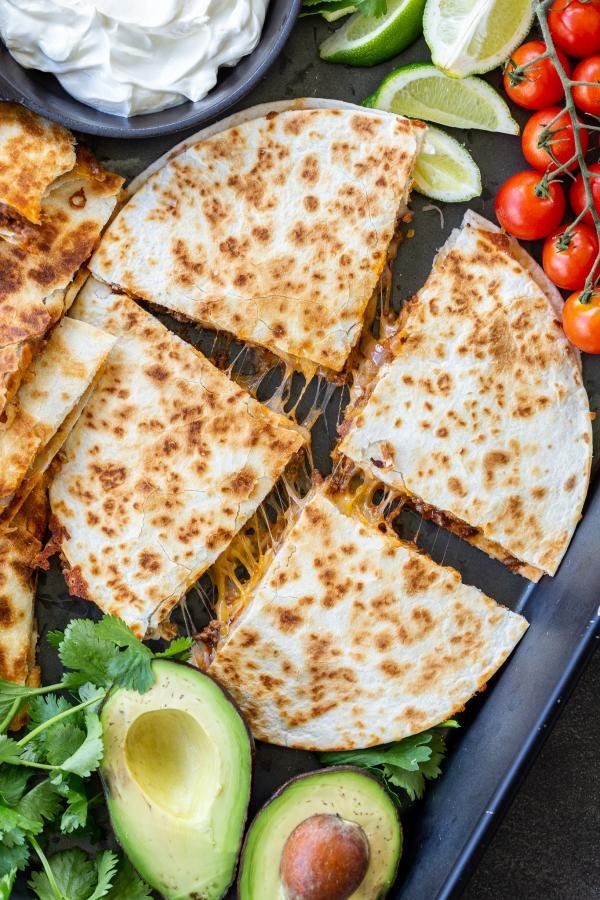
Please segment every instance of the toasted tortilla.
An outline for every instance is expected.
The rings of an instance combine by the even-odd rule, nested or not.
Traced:
[[[46,485],[40,482],[11,524],[9,529],[0,533],[0,678],[22,684],[39,684],[39,671],[35,665],[36,631],[34,614],[35,594],[35,573],[33,568],[35,557],[40,551],[47,520],[47,497]],[[13,729],[23,725],[24,716],[20,714],[12,723]]]
[[[76,159],[74,135],[66,129],[41,117],[22,106],[9,102],[0,102],[0,222],[9,210],[37,225],[41,220],[42,201],[47,190],[58,178],[73,169]]]
[[[474,587],[463,584],[456,570],[439,566],[411,544],[399,540],[389,528],[386,533],[341,511],[335,495],[318,488],[306,501],[298,517],[285,536],[248,605],[219,646],[209,670],[229,690],[244,713],[255,738],[284,746],[317,751],[360,748],[401,739],[431,727],[461,710],[505,661],[528,626],[524,619],[494,602]]]
[[[582,382],[579,356],[562,332],[556,298],[538,268],[516,243],[480,217],[469,216],[439,252],[429,279],[409,305],[400,331],[382,351],[383,362],[372,379],[357,381],[354,399],[347,413],[338,450],[362,468],[407,497],[419,511],[446,526],[532,580],[555,573],[579,521],[588,486],[592,451],[589,401]]]
[[[412,172],[425,132],[424,125],[394,115],[358,108],[296,108],[284,110],[276,108],[255,118],[244,118],[227,130],[189,140],[171,153],[163,166],[148,177],[111,224],[89,266],[97,278],[208,327],[225,330],[239,338],[265,347],[304,371],[306,365],[340,373],[361,334],[365,315],[388,259],[388,249],[410,194]]]
[[[233,383],[196,350],[172,333],[133,301],[90,278],[69,314],[118,336],[92,396],[63,449],[64,461],[50,488],[51,509],[57,521],[63,555],[70,568],[67,579],[71,592],[95,602],[105,611],[120,616],[141,636],[164,620],[189,587],[212,564],[268,493],[293,456],[305,445],[306,435],[284,417],[270,412]]]
[[[2,463],[0,474],[0,522],[5,522],[24,500],[36,480],[40,478],[64,442],[75,420],[74,411],[80,411],[79,405],[92,383],[115,341],[114,336],[86,323],[66,317],[55,329],[43,349],[35,358],[14,399],[6,406],[0,426],[0,456]]]
[[[91,254],[103,228],[113,211],[122,185],[122,179],[103,169],[85,148],[78,147],[76,165],[66,174],[53,183],[42,204],[41,224],[20,226],[0,240],[0,412],[16,391],[23,374],[51,328],[59,321],[68,305],[69,286],[81,266]]]

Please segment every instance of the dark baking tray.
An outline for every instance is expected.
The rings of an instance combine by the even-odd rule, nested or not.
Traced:
[[[454,536],[408,513],[401,525],[404,536],[413,537],[438,560],[456,566],[466,580],[527,617],[532,625],[507,665],[461,717],[462,729],[455,734],[442,777],[430,787],[424,800],[404,817],[406,848],[397,885],[391,896],[405,900],[428,900],[458,896],[590,654],[599,627],[600,583],[600,492],[598,488],[599,434],[595,423],[593,479],[584,516],[557,576],[533,586]],[[360,102],[393,66],[430,59],[426,45],[420,41],[394,61],[368,70],[329,65],[318,59],[317,44],[328,32],[328,25],[308,19],[300,21],[274,68],[241,106],[306,95]],[[398,303],[410,296],[426,279],[436,250],[465,213],[466,205],[439,206],[443,214],[422,196],[413,196],[415,237],[401,245],[395,268],[395,298]],[[474,132],[455,132],[469,148],[482,169],[484,192],[470,206],[493,220],[493,200],[498,186],[511,173],[525,167],[517,137]],[[317,766],[314,755],[259,744],[250,815],[285,779]],[[176,141],[170,138],[122,142],[96,138],[89,141],[103,161],[130,178]],[[69,598],[56,566],[40,579],[38,612],[42,633],[76,615],[90,615],[90,605]],[[326,471],[339,407],[339,395],[329,404],[327,418],[316,423],[314,434],[317,464]],[[584,359],[584,374],[592,410],[598,409],[600,397],[600,357]],[[191,328],[183,335],[203,347],[206,338],[200,330]],[[41,651],[45,678],[50,678],[56,662]],[[28,897],[27,887],[15,896]],[[179,331],[182,326],[165,318]],[[489,81],[499,84],[497,73]]]

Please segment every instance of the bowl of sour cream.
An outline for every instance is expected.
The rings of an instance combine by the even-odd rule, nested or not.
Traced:
[[[301,0],[0,0],[0,98],[15,100],[75,130],[108,136],[129,137],[153,136],[193,127],[222,114],[252,88],[278,56],[297,17]]]

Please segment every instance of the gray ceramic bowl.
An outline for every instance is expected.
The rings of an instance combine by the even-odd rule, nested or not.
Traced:
[[[53,75],[22,68],[10,55],[0,41],[0,98],[18,101],[33,110],[77,131],[110,137],[129,138],[150,137],[174,132],[197,126],[222,114],[248,93],[278,57],[298,15],[301,0],[270,0],[260,41],[254,51],[232,68],[221,68],[216,85],[204,99],[193,103],[189,101],[175,107],[158,112],[126,118],[97,111],[73,98],[63,90]]]

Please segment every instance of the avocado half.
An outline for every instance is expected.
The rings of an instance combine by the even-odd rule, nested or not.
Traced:
[[[361,769],[348,766],[340,766],[320,770],[296,777],[282,786],[261,809],[249,827],[242,851],[238,879],[238,900],[282,900],[285,896],[280,876],[280,862],[285,843],[296,826],[309,817],[320,813],[333,814],[361,826],[369,842],[370,856],[367,872],[360,886],[352,895],[351,900],[379,900],[386,896],[395,879],[402,850],[402,831],[398,811],[392,799],[378,780]]]
[[[109,693],[101,711],[104,751],[101,773],[113,829],[121,846],[142,877],[168,900],[202,899],[219,900],[233,881],[247,813],[251,784],[253,741],[240,712],[225,691],[209,676],[186,664],[158,659],[152,663],[156,684],[145,694],[118,688]]]

